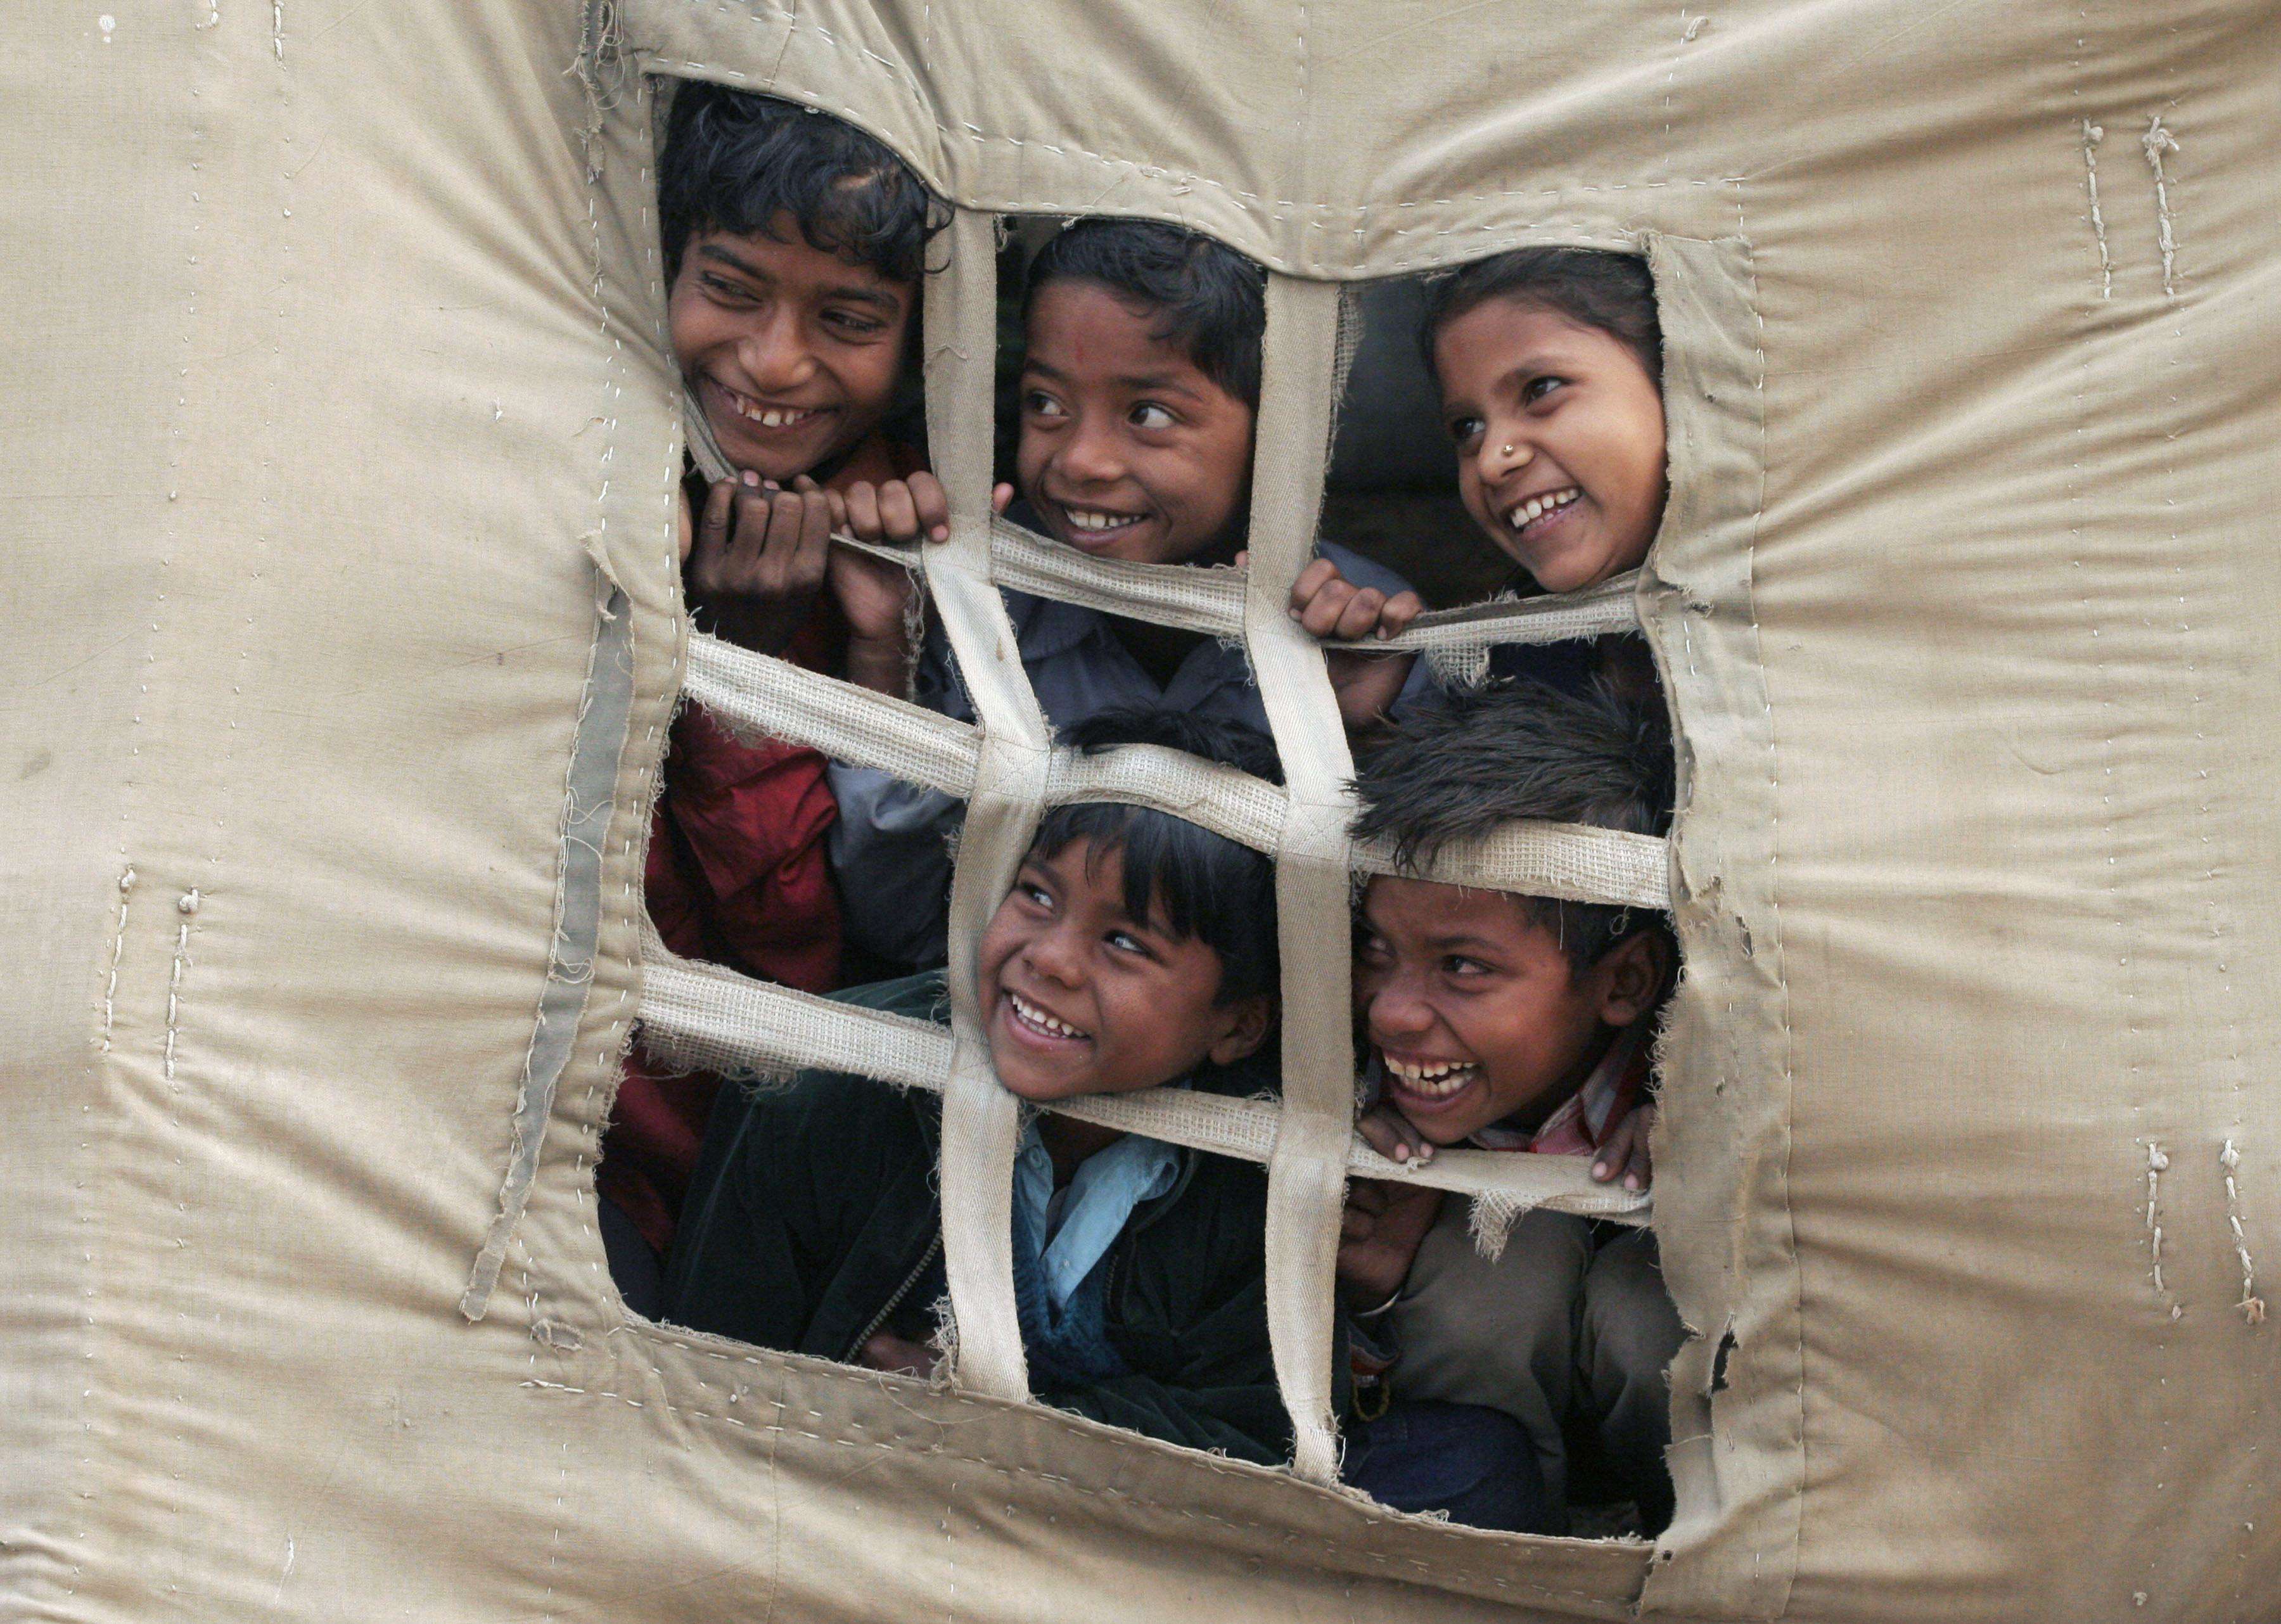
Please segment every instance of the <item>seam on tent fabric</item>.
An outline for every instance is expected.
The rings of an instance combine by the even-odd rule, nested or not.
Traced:
[[[616,780],[634,696],[630,601],[622,590],[613,586],[597,607],[598,625],[590,652],[589,672],[566,769],[553,932],[523,1072],[512,1115],[509,1155],[495,1216],[473,1264],[459,1309],[470,1321],[483,1319],[516,1226],[529,1200],[561,1076],[574,1055],[592,978],[600,927],[603,846],[615,803]]]
[[[1310,203],[1247,191],[1219,181],[1083,147],[993,134],[962,120],[955,128],[936,120],[930,124],[939,136],[961,138],[974,145],[994,144],[1082,158],[1187,187],[1205,187],[1257,209],[1272,208],[1285,215],[1351,216],[1358,223],[1380,213],[1519,198],[1546,198],[1744,185],[1748,175],[1728,175],[1604,184],[1580,183],[1555,188],[1510,188],[1461,194],[1449,197],[1355,204]],[[890,136],[876,129],[856,109],[797,87],[778,85],[776,74],[758,75],[723,63],[660,56],[651,58],[647,71],[735,84],[828,112],[872,135],[909,160]],[[900,73],[922,103],[931,101],[902,65],[859,47],[846,47],[822,27],[787,14],[776,23],[790,36],[803,32],[821,36],[834,51],[875,60]],[[954,200],[957,206],[989,214],[1037,213],[1034,200],[977,197]],[[1512,236],[1511,222],[1494,222],[1466,228],[1473,234]],[[1367,279],[1373,280],[1404,268],[1404,265],[1374,263]],[[714,9],[711,0],[686,0],[692,9]],[[747,13],[745,19],[759,24],[769,20]],[[1319,220],[1312,228],[1328,230]]]
[[[1674,1419],[1694,1428],[1674,1438],[1671,1454],[1682,1489],[1681,1515],[1658,1548],[1642,1596],[1644,1611],[1772,1619],[1784,1612],[1796,1571],[1807,1479],[1804,1289],[1789,1194],[1794,1045],[1779,914],[1779,750],[1757,597],[1757,552],[1765,514],[1767,444],[1765,328],[1744,199],[1738,191],[1736,235],[1715,241],[1655,232],[1647,240],[1666,315],[1666,356],[1691,354],[1680,336],[1682,321],[1702,321],[1703,361],[1751,402],[1744,422],[1728,408],[1696,424],[1697,411],[1723,397],[1705,391],[1672,420],[1674,446],[1700,436],[1704,450],[1724,449],[1748,480],[1746,507],[1739,478],[1713,486],[1695,459],[1674,476],[1673,503],[1709,504],[1711,491],[1737,489],[1737,507],[1723,512],[1713,502],[1697,519],[1733,529],[1732,553],[1678,555],[1713,573],[1702,583],[1666,572],[1674,561],[1660,533],[1646,571],[1654,587],[1658,654],[1675,701],[1703,694],[1713,700],[1708,714],[1732,723],[1764,723],[1761,739],[1746,725],[1732,735],[1735,777],[1763,786],[1764,814],[1735,826],[1747,859],[1716,825],[1687,840],[1692,824],[1682,807],[1675,851],[1713,867],[1708,876],[1682,871],[1674,882],[1682,906],[1749,962],[1767,957],[1766,940],[1751,943],[1751,902],[1722,900],[1720,878],[1728,862],[1746,862],[1766,918],[1755,933],[1774,942],[1763,993],[1751,989],[1770,1050],[1758,1063],[1782,1110],[1760,1134],[1764,1153],[1738,1164],[1716,1249],[1682,1248],[1685,1274],[1713,1276],[1712,1307],[1728,1326],[1748,1322],[1737,1346],[1760,1350],[1754,1368],[1779,1357],[1763,1381],[1736,1378],[1712,1396],[1710,1342],[1692,1335],[1673,1364]],[[1745,1470],[1736,1487],[1765,1509],[1773,1532],[1744,1568],[1711,1554],[1701,1536],[1735,1514],[1722,1494],[1721,1462],[1738,1466],[1728,1453],[1746,1422],[1759,1470]],[[1698,666],[1697,617],[1721,606],[1732,636],[1713,636],[1720,623],[1705,620],[1705,652]],[[1690,797],[1700,793],[1689,736],[1675,739]],[[1680,1410],[1682,1378],[1705,1392],[1699,1410]],[[1765,1268],[1749,1267],[1752,1253],[1773,1254]],[[1697,598],[1697,586],[1709,586],[1719,604]],[[1673,297],[1686,300],[1684,319],[1672,312]],[[1730,1110],[1718,1120],[1740,1129]],[[1728,963],[1723,948],[1707,962]]]
[[[177,909],[180,916],[177,936],[168,980],[162,1069],[164,1078],[171,1086],[174,1079],[176,1048],[179,1027],[179,1009],[182,983],[189,961],[189,947],[195,917],[203,899],[200,892],[194,886],[177,900]]]
[[[2113,298],[2113,264],[2099,198],[2096,150],[2105,135],[2103,128],[2088,118],[2081,119],[2082,151],[2085,167],[2090,220],[2098,252],[2102,300]]]
[[[2163,1229],[2160,1221],[2160,1174],[2169,1167],[2169,1159],[2157,1141],[2144,1141],[2147,1154],[2146,1226],[2149,1234],[2151,1256],[2151,1284],[2158,1303],[2167,1303],[2169,1317],[2174,1322],[2183,1317],[2183,1308],[2166,1289],[2162,1271]]]
[[[2142,138],[2142,148],[2152,172],[2157,203],[2157,240],[2161,259],[2165,298],[2177,298],[2175,278],[2176,240],[2162,154],[2181,151],[2175,136],[2164,128],[2160,113],[2151,116],[2149,128]]]
[[[2242,1207],[2236,1175],[2240,1158],[2232,1136],[2224,1138],[2219,1157],[2226,1195],[2227,1216],[2242,1274],[2243,1299],[2235,1305],[2252,1326],[2264,1323],[2267,1307],[2256,1291],[2254,1266],[2243,1227]]]
[[[594,946],[585,970],[590,999],[574,1025],[564,1063],[548,1088],[550,1102],[537,1129],[542,1140],[560,1097],[561,1072],[576,1060],[576,1029],[597,1013],[591,1006],[591,984],[610,922],[603,900],[608,877],[607,842],[618,802],[631,800],[630,836],[620,859],[619,904],[626,918],[646,920],[639,891],[663,760],[658,736],[686,700],[681,691],[680,616],[674,614],[661,700],[647,705],[636,759],[643,763],[629,785],[621,785],[635,703],[634,670],[638,660],[630,601],[606,544],[607,502],[619,422],[613,405],[624,390],[606,374],[600,482],[595,499],[599,526],[579,536],[580,544],[612,594],[602,614],[615,607],[626,623],[622,660],[629,689],[607,804],[592,835],[596,850]],[[610,374],[622,373],[624,345],[611,337],[601,220],[605,132],[631,81],[642,111],[636,120],[649,138],[636,142],[632,207],[653,341],[669,354],[661,261],[653,206],[655,193],[650,170],[660,113],[649,76],[629,72],[618,0],[587,0],[570,72],[579,81],[589,115],[578,132],[598,329],[612,357]],[[595,1082],[584,1092],[590,1107],[575,1120],[568,1192],[592,1284],[582,1294],[619,1326],[629,1313],[606,1264],[593,1176],[600,1135],[611,1119],[626,1055],[632,1044],[639,994],[637,978],[619,989],[615,1009],[596,1026]],[[668,433],[661,449],[661,481],[669,537],[682,457],[677,437]],[[678,569],[667,576],[667,591],[678,603]],[[520,1201],[537,1181],[536,1155]],[[532,1335],[540,1335],[534,1294]],[[527,1242],[522,1247],[528,1286],[530,1264]]]
[[[137,876],[131,864],[122,870],[118,882],[119,898],[118,912],[101,1008],[102,1012],[98,1047],[98,1053],[107,1053],[111,1050],[116,993],[128,924],[131,893]]]
[[[1770,688],[1765,685],[1764,632],[1757,604],[1758,553],[1765,516],[1767,428],[1763,305],[1756,277],[1756,255],[1748,233],[1744,190],[1736,189],[1738,228],[1748,280],[1747,300],[1751,323],[1752,387],[1758,399],[1759,481],[1751,522],[1746,584],[1750,627],[1767,717],[1766,758],[1769,789],[1766,885],[1774,937],[1783,1095],[1783,1124],[1780,1156],[1782,1222],[1797,1342],[1797,1496],[1800,1507],[1790,1527],[1779,1612],[1786,1610],[1802,1534],[1805,1498],[1812,1473],[1808,1431],[1805,1423],[1807,1346],[1804,1284],[1798,1264],[1796,1219],[1790,1199],[1790,1164],[1794,1141],[1790,1121],[1795,1098],[1794,1066],[1796,1039],[1790,1008],[1786,943],[1780,907],[1780,855],[1781,754]]]
[[[1133,1507],[1251,1535],[1276,1536],[1284,1545],[1306,1538],[1329,1556],[1361,1557],[1381,1569],[1399,1568],[1429,1577],[1443,1574],[1446,1568],[1414,1557],[1398,1557],[1316,1535],[1298,1535],[1287,1525],[1227,1517],[1179,1503],[935,1446],[916,1447],[906,1435],[878,1440],[845,1435],[866,1431],[858,1422],[843,1419],[839,1431],[815,1432],[785,1419],[754,1424],[726,1413],[674,1404],[669,1399],[625,1394],[607,1387],[585,1387],[530,1376],[519,1381],[521,1388],[614,1401],[633,1409],[661,1411],[681,1419],[728,1426],[746,1433],[792,1436],[837,1448],[941,1459],[987,1471],[1008,1480],[1044,1482],[1091,1497],[1119,1501]],[[686,1342],[644,1325],[638,1332],[688,1354],[721,1360],[738,1360],[762,1368],[798,1369],[803,1375],[886,1388],[912,1379],[862,1371],[812,1356],[782,1353],[768,1358],[745,1356]],[[1444,1530],[1466,1544],[1526,1551],[1544,1536],[1496,1534],[1420,1514],[1403,1514],[1328,1489],[1342,1501],[1363,1506],[1377,1521]],[[1545,1586],[1494,1573],[1470,1571],[1469,1576],[1504,1589],[1604,1605],[1612,1599],[1603,1593]],[[1294,1481],[1281,1468],[1240,1465],[1204,1452],[1182,1449],[1197,1468],[1247,1483],[1258,1483],[1262,1474]],[[979,1410],[1009,1403],[927,1386],[929,1402],[948,1400]],[[1084,1426],[1100,1426],[1073,1413],[1025,1403],[1023,1406]],[[824,1421],[822,1412],[802,1411],[811,1420]]]

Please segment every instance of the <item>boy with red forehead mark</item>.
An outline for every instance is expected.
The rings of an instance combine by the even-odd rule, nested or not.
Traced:
[[[1593,1178],[1642,1190],[1650,1180],[1650,1035],[1675,963],[1675,947],[1662,916],[1631,909],[1518,895],[1388,875],[1369,881],[1358,927],[1354,997],[1379,1095],[1360,1125],[1370,1143],[1396,1161],[1424,1161],[1445,1145],[1590,1157]],[[1634,1500],[1650,1533],[1668,1521],[1673,1495],[1661,1454],[1668,1440],[1667,1366],[1684,1334],[1662,1281],[1652,1234],[1539,1209],[1523,1215],[1496,1257],[1476,1247],[1464,1205],[1416,1184],[1361,1181],[1353,1187],[1339,1264],[1340,1282],[1399,1400],[1488,1407],[1519,1421],[1534,1442],[1547,1505],[1543,1532],[1559,1532],[1580,1478],[1597,1499]],[[1496,684],[1417,708],[1357,771],[1358,838],[1386,841],[1405,866],[1521,819],[1661,834],[1670,820],[1674,769],[1660,701],[1624,700],[1602,684],[1576,697],[1538,684]]]

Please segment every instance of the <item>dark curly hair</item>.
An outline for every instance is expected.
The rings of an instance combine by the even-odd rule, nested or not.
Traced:
[[[891,151],[854,126],[803,106],[707,82],[683,85],[674,102],[660,167],[660,211],[669,282],[677,275],[688,241],[698,231],[715,230],[738,236],[771,233],[778,218],[788,215],[809,246],[867,267],[889,281],[914,283],[924,272],[926,244],[947,221],[948,211]]]
[[[1267,855],[1170,814],[1127,803],[1085,802],[1055,806],[1046,814],[1032,841],[1032,855],[1048,858],[1078,840],[1089,841],[1094,859],[1109,850],[1121,852],[1125,909],[1136,919],[1157,909],[1176,936],[1201,940],[1218,954],[1221,968],[1218,1003],[1278,991],[1280,962],[1273,862]],[[1092,754],[1120,746],[1151,745],[1175,749],[1280,784],[1280,762],[1268,736],[1241,723],[1176,711],[1136,708],[1102,712],[1061,731],[1058,742]]]
[[[1022,307],[1025,321],[1040,290],[1056,281],[1088,281],[1133,304],[1148,306],[1161,317],[1152,337],[1178,346],[1209,379],[1256,410],[1259,402],[1266,273],[1257,263],[1211,238],[1161,222],[1092,218],[1074,222],[1052,237],[1031,262]]]
[[[1440,330],[1453,320],[1493,299],[1504,298],[1549,310],[1585,327],[1606,332],[1631,349],[1651,380],[1661,381],[1661,336],[1652,280],[1644,259],[1634,254],[1572,247],[1531,247],[1514,250],[1469,264],[1431,282],[1418,337],[1427,373],[1440,384],[1434,351]]]
[[[1668,832],[1674,803],[1674,768],[1669,726],[1660,699],[1625,700],[1602,684],[1578,696],[1535,682],[1505,682],[1443,693],[1411,710],[1359,767],[1353,785],[1363,808],[1353,830],[1358,839],[1384,841],[1401,865],[1428,863],[1442,847],[1487,836],[1506,822],[1543,820],[1659,836]],[[1526,900],[1535,921],[1555,931],[1574,967],[1585,970],[1637,927],[1633,909],[1533,896]]]

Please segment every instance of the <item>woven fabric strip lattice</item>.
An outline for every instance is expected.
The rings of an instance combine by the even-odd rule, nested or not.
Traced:
[[[691,637],[685,691],[739,734],[808,745],[840,761],[878,769],[963,799],[972,790],[982,733],[970,724],[703,636]],[[1411,872],[1445,883],[1658,909],[1668,907],[1667,847],[1660,839],[1581,826],[1515,824],[1484,841],[1442,850],[1430,863],[1403,870],[1385,852],[1365,846],[1355,849],[1355,865],[1366,872]],[[1087,799],[1128,801],[1174,813],[1261,851],[1274,849],[1288,801],[1284,789],[1234,770],[1159,749],[1129,746],[1086,757],[1056,750],[1048,766],[1046,796],[1050,803]]]
[[[1599,1216],[1637,1218],[1646,1198],[1594,1185],[1577,1159],[1445,1152],[1423,1171],[1396,1169],[1354,1134],[1347,909],[1352,871],[1388,871],[1388,855],[1351,847],[1350,759],[1319,646],[1284,612],[1292,583],[1311,553],[1334,403],[1354,336],[1342,291],[1328,284],[1272,276],[1248,568],[1201,568],[1094,560],[1007,523],[988,510],[995,296],[991,217],[961,210],[948,229],[949,265],[926,281],[927,384],[932,457],[951,501],[951,541],[916,551],[845,542],[898,561],[922,581],[978,718],[971,725],[699,637],[691,640],[686,691],[740,732],[804,744],[967,800],[950,897],[950,1029],[894,1020],[677,961],[652,940],[643,1009],[646,1046],[675,1063],[756,1076],[823,1065],[943,1093],[940,1190],[960,1384],[1008,1398],[1027,1397],[1026,1367],[1012,1295],[1009,1199],[1019,1109],[993,1074],[980,1025],[973,948],[1046,805],[1089,798],[1147,804],[1274,855],[1283,959],[1282,1098],[1234,1102],[1166,1090],[1069,1102],[1069,1114],[1196,1148],[1264,1163],[1270,1179],[1265,1242],[1269,1330],[1275,1370],[1295,1428],[1294,1471],[1320,1482],[1335,1479],[1339,1442],[1331,1404],[1333,1269],[1347,1177],[1408,1178],[1481,1198],[1481,1208],[1503,1216],[1536,1204]],[[1053,747],[999,594],[1001,586],[1243,644],[1285,769],[1283,787],[1164,749],[1133,746],[1086,756]],[[1660,909],[1669,894],[1664,842],[1604,831],[1536,824],[1436,856],[1426,878],[1587,901]],[[1635,626],[1634,584],[1628,577],[1573,599],[1499,602],[1427,616],[1385,648],[1422,650],[1445,669],[1464,669],[1494,641],[1551,641]],[[715,478],[727,468],[698,411],[689,411],[692,455]]]
[[[947,1028],[745,978],[722,967],[678,958],[650,932],[645,933],[644,1048],[653,1059],[736,1079],[778,1079],[808,1068],[857,1071],[898,1087],[940,1092],[954,1044]],[[1589,1181],[1578,1158],[1447,1150],[1420,1167],[1392,1163],[1356,1138],[1348,1151],[1347,1168],[1353,1176],[1401,1179],[1450,1192],[1628,1223],[1645,1222],[1651,1198]],[[1065,1115],[1207,1152],[1264,1164],[1273,1146],[1279,1108],[1273,1100],[1227,1098],[1160,1087],[1129,1094],[1063,1102],[1052,1109]]]
[[[1241,638],[1246,571],[1231,566],[1163,565],[1088,557],[998,516],[992,521],[992,571],[1001,586],[1140,620],[1232,640]],[[1325,646],[1378,652],[1449,653],[1488,648],[1501,644],[1545,643],[1637,630],[1635,569],[1574,595],[1523,599],[1507,596],[1419,615],[1403,631],[1388,640],[1334,640]],[[832,542],[924,573],[924,549],[862,541],[838,533]]]

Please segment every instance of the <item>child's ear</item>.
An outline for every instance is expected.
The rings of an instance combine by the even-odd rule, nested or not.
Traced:
[[[1273,1026],[1274,1000],[1266,994],[1258,994],[1238,1001],[1222,1010],[1227,1023],[1207,1053],[1215,1065],[1226,1066],[1249,1056],[1261,1047]]]
[[[1642,930],[1621,940],[1594,966],[1594,975],[1600,981],[1599,1018],[1611,1026],[1628,1026],[1655,1008],[1667,982],[1671,967],[1671,948],[1667,939],[1660,930]]]

